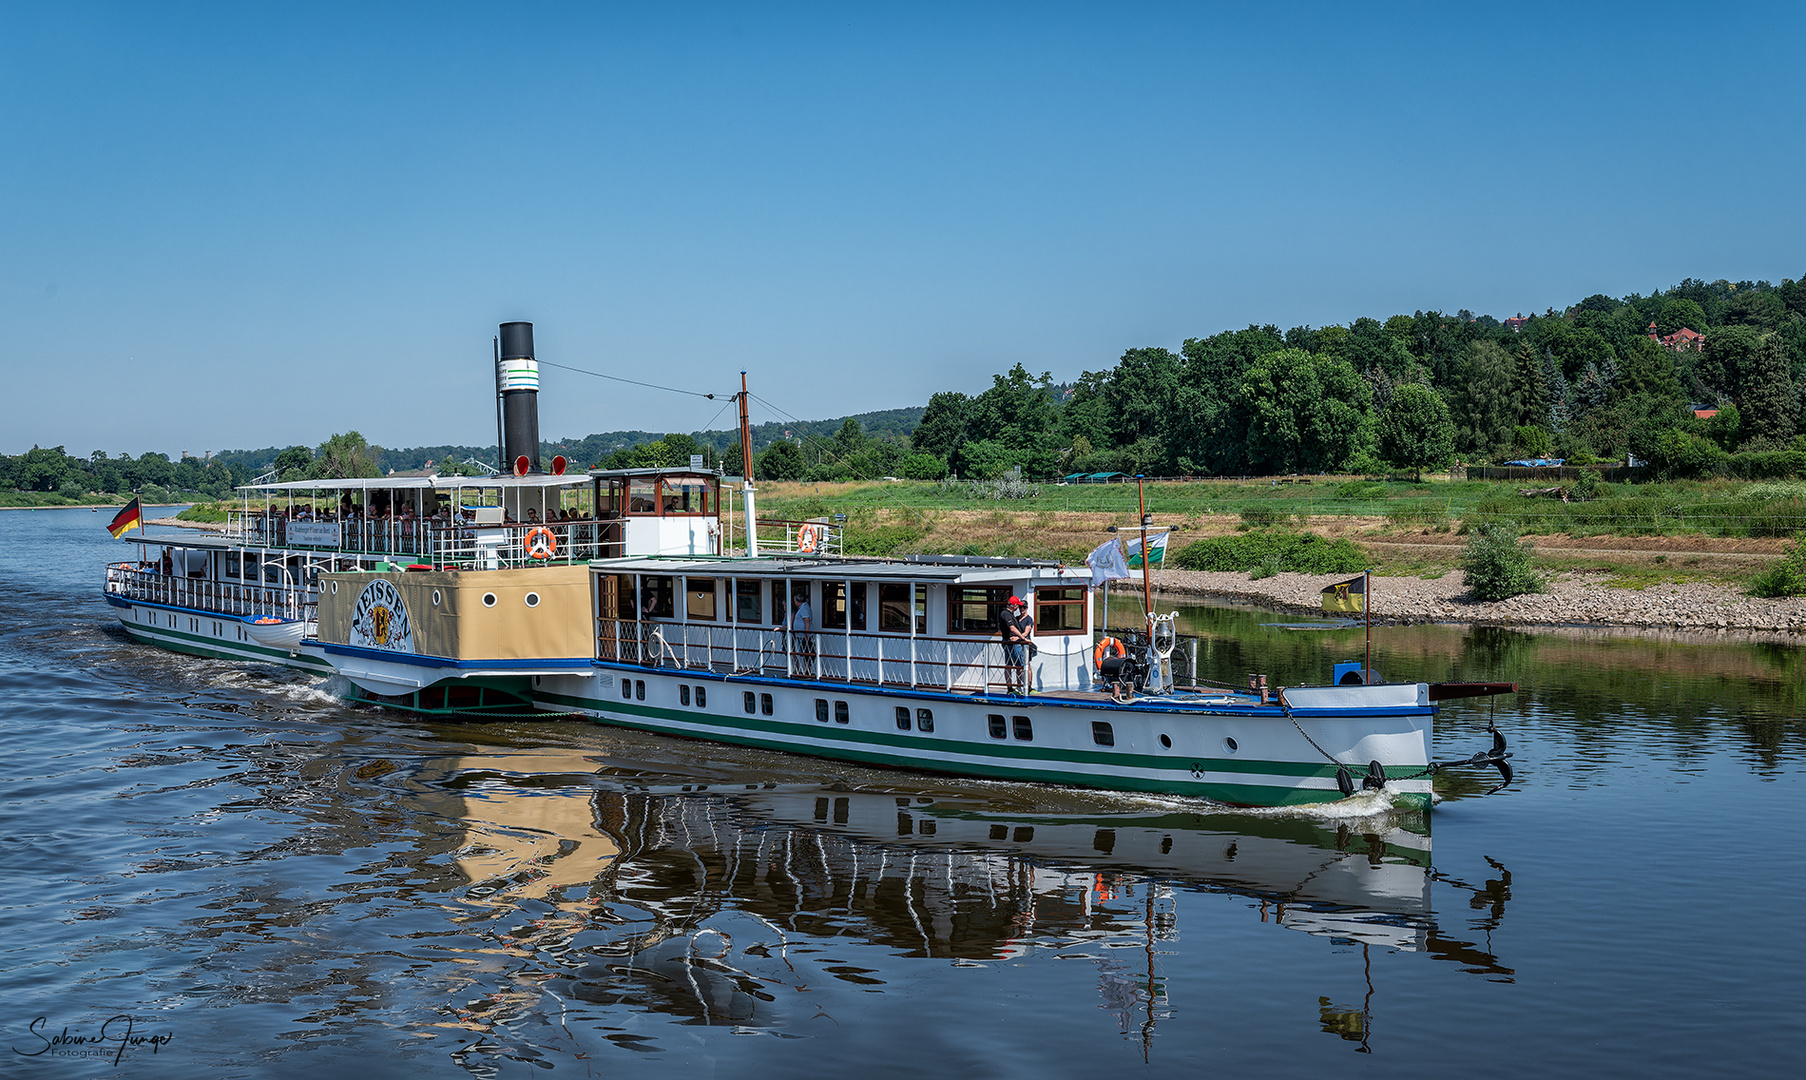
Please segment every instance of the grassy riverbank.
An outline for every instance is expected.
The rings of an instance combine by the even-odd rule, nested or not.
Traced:
[[[1569,500],[1520,492],[1546,483],[1427,479],[1422,483],[1327,476],[1278,482],[1225,480],[1155,483],[1146,488],[1154,523],[1173,527],[1172,553],[1205,538],[1250,534],[1280,539],[1301,534],[1351,541],[1376,573],[1434,579],[1455,571],[1468,532],[1477,525],[1511,521],[1536,544],[1537,568],[1552,574],[1583,573],[1626,589],[1698,581],[1740,586],[1777,556],[1806,519],[1806,484],[1714,480],[1640,484],[1600,484],[1590,499],[1567,484]],[[1138,510],[1134,485],[956,484],[909,482],[814,484],[770,482],[760,485],[760,517],[800,519],[844,513],[847,552],[875,555],[945,552],[1082,561],[1113,525],[1132,526]],[[1256,555],[1246,570],[1258,569],[1260,544],[1246,545]]]

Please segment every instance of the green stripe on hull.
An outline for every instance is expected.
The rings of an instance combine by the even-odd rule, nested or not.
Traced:
[[[154,627],[121,620],[121,626],[133,640],[174,652],[217,659],[271,663],[326,674],[334,672],[331,665],[324,660],[248,643],[226,643],[214,638],[162,627]]]
[[[603,723],[656,733],[811,756],[946,774],[1040,782],[1082,787],[1201,797],[1227,803],[1268,806],[1303,805],[1341,799],[1335,784],[1336,768],[1290,762],[1259,762],[1189,759],[1176,771],[1171,757],[999,745],[969,744],[940,748],[946,752],[972,756],[1016,758],[1023,764],[976,761],[938,761],[920,757],[923,739],[850,729],[806,728],[839,739],[844,745],[825,747],[791,741],[797,734],[796,726],[748,718],[708,714],[706,732],[697,731],[698,714],[642,705],[538,692],[535,699],[599,714],[596,719]],[[1201,781],[1187,777],[1194,760],[1204,771],[1284,776],[1324,781],[1322,787]],[[1058,768],[1064,762],[1096,763],[1114,769],[1142,769],[1143,773],[1085,773]],[[1428,794],[1401,793],[1402,800],[1428,806]],[[1388,767],[1388,776],[1401,777],[1422,771],[1411,767]],[[1146,772],[1180,772],[1178,776],[1148,776]],[[687,727],[670,722],[679,717]]]

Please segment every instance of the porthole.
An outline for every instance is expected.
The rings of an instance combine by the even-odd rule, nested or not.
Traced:
[[[816,720],[819,722],[827,722],[829,718],[829,707],[827,699],[814,699]]]
[[[338,594],[339,584],[337,581],[330,582],[330,593],[334,595]]]
[[[1028,716],[1017,715],[1012,717],[1013,735],[1015,739],[1025,741],[1032,741],[1033,735],[1032,722]]]
[[[774,714],[774,703],[772,694],[760,694],[760,709],[762,714],[769,716]]]
[[[680,685],[679,690],[680,704],[684,706],[689,706],[691,702],[691,691],[689,685]]]
[[[836,723],[841,724],[847,724],[851,721],[847,702],[837,699],[834,703],[834,718]]]
[[[1226,750],[1231,753],[1235,753],[1238,749],[1237,741],[1232,737],[1225,737],[1224,744]]]
[[[493,593],[485,593],[482,598],[482,602],[485,607],[494,607],[497,601],[497,596]]]
[[[896,724],[898,729],[906,731],[911,729],[912,725],[910,708],[906,706],[897,706],[895,709]]]
[[[645,700],[645,682],[642,680],[634,680],[635,684],[635,694],[636,700]]]
[[[1173,743],[1167,734],[1161,734],[1159,737],[1159,741],[1162,747],[1165,748],[1170,749]]]
[[[1092,721],[1092,731],[1095,745],[1109,747],[1115,745],[1112,723],[1105,721]]]
[[[989,736],[994,739],[1003,739],[1007,737],[1007,724],[1004,717],[998,714],[988,714],[987,719]]]
[[[745,713],[750,714],[755,714],[756,710],[756,694],[750,690],[743,692],[743,705]]]
[[[706,687],[702,686],[695,686],[695,703],[698,708],[707,708],[707,694]]]
[[[538,607],[541,598],[537,592],[530,592],[525,595],[524,600],[525,604],[530,608]]]
[[[440,590],[434,589],[431,594],[431,602],[433,606],[438,606],[441,604],[442,596]]]
[[[918,730],[925,733],[931,733],[934,729],[934,720],[932,710],[925,708],[918,708],[916,714],[916,725]]]

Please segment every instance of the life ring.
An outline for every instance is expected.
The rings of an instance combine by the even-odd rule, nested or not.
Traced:
[[[549,559],[557,550],[557,543],[554,535],[550,529],[541,526],[531,530],[526,534],[525,542],[529,556],[539,560]]]
[[[1103,637],[1094,648],[1094,667],[1101,669],[1102,664],[1105,657],[1112,654],[1119,659],[1127,656],[1127,650],[1121,642],[1113,637]]]
[[[812,553],[816,550],[820,537],[818,526],[811,524],[805,524],[799,529],[797,542],[799,552]]]

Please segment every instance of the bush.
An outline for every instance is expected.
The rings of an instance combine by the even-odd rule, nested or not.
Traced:
[[[1572,486],[1569,492],[1571,498],[1584,502],[1598,498],[1600,493],[1600,484],[1598,473],[1589,469],[1583,471]]]
[[[1520,541],[1516,526],[1508,524],[1481,525],[1471,533],[1460,563],[1467,583],[1476,599],[1494,601],[1543,590],[1544,581],[1532,566],[1533,545]]]
[[[1783,557],[1755,575],[1749,583],[1748,591],[1751,595],[1761,597],[1780,597],[1806,595],[1806,547],[1796,542],[1790,544]]]
[[[1317,535],[1264,529],[1239,535],[1206,538],[1186,546],[1170,556],[1173,565],[1181,569],[1226,572],[1258,572],[1262,577],[1281,572],[1318,574],[1359,572],[1367,568],[1367,556],[1359,546],[1345,539],[1328,540]]]

